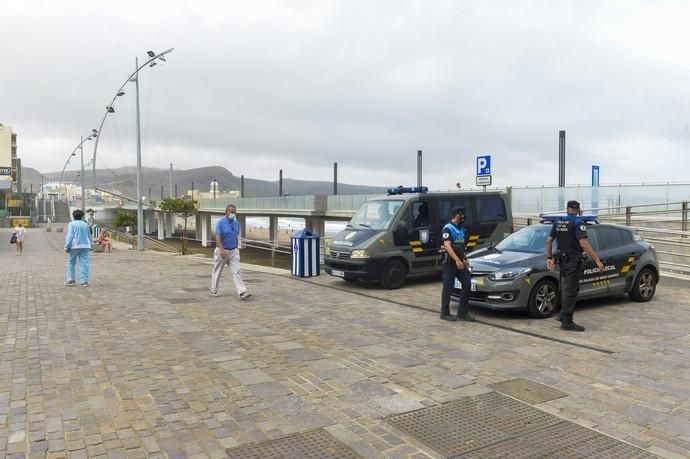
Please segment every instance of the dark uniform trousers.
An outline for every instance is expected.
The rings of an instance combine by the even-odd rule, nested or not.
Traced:
[[[575,254],[563,254],[560,259],[561,295],[562,319],[564,324],[568,324],[572,322],[576,299],[579,289],[579,279],[582,263],[582,259],[579,253]]]
[[[456,263],[449,257],[448,261],[444,263],[443,272],[442,305],[441,314],[450,314],[450,299],[452,290],[454,286],[454,281],[457,277],[462,287],[459,304],[458,315],[463,315],[467,314],[467,307],[469,299],[471,282],[471,274],[467,268],[458,271]]]

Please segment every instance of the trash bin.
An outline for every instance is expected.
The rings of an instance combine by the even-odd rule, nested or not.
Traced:
[[[320,237],[316,234],[306,229],[295,234],[291,239],[292,255],[292,276],[307,277],[318,276],[320,273]]]
[[[97,240],[101,233],[103,229],[101,225],[95,224],[97,225],[93,225],[92,230],[92,236],[94,241]]]

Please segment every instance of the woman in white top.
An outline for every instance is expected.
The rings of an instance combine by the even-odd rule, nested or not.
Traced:
[[[22,254],[23,250],[23,243],[25,239],[26,235],[26,231],[21,222],[18,222],[17,226],[14,228],[14,232],[16,235],[16,255],[18,256]]]

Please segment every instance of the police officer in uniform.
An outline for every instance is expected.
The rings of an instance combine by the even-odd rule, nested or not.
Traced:
[[[573,315],[577,294],[579,290],[579,277],[583,261],[582,254],[583,250],[595,262],[600,272],[604,272],[604,265],[596,254],[587,240],[587,226],[577,218],[580,210],[579,202],[572,200],[567,202],[567,215],[565,219],[554,222],[546,244],[547,268],[552,271],[555,265],[552,253],[552,244],[555,239],[558,243],[557,260],[560,264],[561,291],[561,314],[559,319],[563,330],[583,332],[586,328],[573,322]]]
[[[476,321],[474,317],[468,313],[468,304],[470,291],[471,279],[469,268],[469,262],[465,256],[465,232],[462,226],[464,219],[464,208],[457,207],[452,210],[450,222],[443,227],[442,231],[443,247],[446,253],[443,269],[442,305],[440,317],[442,320],[453,321],[459,320],[471,322]],[[460,282],[462,287],[457,317],[450,314],[450,298],[456,277]]]

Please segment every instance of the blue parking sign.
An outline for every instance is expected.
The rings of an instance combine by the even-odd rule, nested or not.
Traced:
[[[478,156],[477,159],[476,175],[479,176],[491,175],[491,155],[486,155],[484,156]]]

